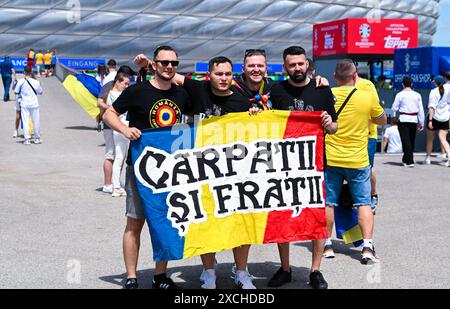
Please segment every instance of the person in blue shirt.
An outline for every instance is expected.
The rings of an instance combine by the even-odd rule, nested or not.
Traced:
[[[55,68],[56,64],[59,60],[57,55],[57,51],[55,48],[52,52],[52,55],[50,69],[50,76],[54,75],[55,73]]]
[[[4,62],[0,63],[0,71],[4,88],[4,95],[3,99],[5,103],[6,102],[10,100],[9,94],[13,76],[15,76],[15,72],[13,68],[13,65],[11,61],[9,56],[5,56]]]

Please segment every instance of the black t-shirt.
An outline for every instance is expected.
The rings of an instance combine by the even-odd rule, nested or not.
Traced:
[[[214,116],[220,116],[228,113],[248,111],[252,106],[251,102],[246,98],[235,93],[228,96],[217,96],[212,92],[210,82],[208,81],[199,81],[185,78],[184,87],[190,96],[192,103],[192,109],[194,114],[198,114],[203,113],[207,116],[213,115]]]
[[[316,87],[316,80],[311,80],[305,87],[294,87],[286,80],[272,86],[270,99],[273,104],[273,109],[284,110],[315,111],[327,111],[332,118],[333,122],[337,121],[337,115],[334,107],[335,99],[331,91],[330,87]]]
[[[191,110],[189,96],[183,88],[172,84],[171,90],[161,90],[156,88],[149,82],[144,83],[132,85],[126,89],[112,105],[115,110],[121,114],[128,112],[129,127],[135,127],[141,130],[168,126],[181,122],[183,113],[184,115]]]
[[[190,103],[189,96],[183,88],[173,84],[170,90],[161,90],[156,88],[149,82],[136,84],[129,87],[119,96],[112,106],[118,113],[122,114],[128,112],[127,118],[129,121],[129,127],[135,127],[141,130],[163,127],[172,125],[176,123],[180,123],[182,119],[182,115],[188,112],[190,108]],[[127,164],[131,165],[131,154],[129,149],[127,160]]]

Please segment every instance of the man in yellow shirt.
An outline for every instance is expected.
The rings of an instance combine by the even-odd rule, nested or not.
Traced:
[[[44,56],[41,50],[36,54],[35,59],[36,59],[37,75],[40,76],[42,72],[43,64],[43,60]]]
[[[327,160],[326,177],[326,208],[328,233],[331,237],[334,220],[334,207],[339,207],[339,198],[344,180],[348,182],[350,191],[354,202],[353,206],[358,208],[358,215],[359,225],[362,231],[364,244],[362,251],[361,263],[366,264],[370,262],[380,262],[375,253],[372,239],[374,220],[370,205],[371,201],[370,168],[368,152],[368,119],[377,124],[385,124],[387,119],[378,99],[371,92],[354,88],[358,77],[355,65],[351,60],[346,59],[339,62],[336,66],[335,77],[339,86],[331,89],[336,98],[335,108],[338,112],[344,102],[349,98],[347,103],[342,109],[338,117],[338,125],[339,129],[336,134],[326,136],[326,156]],[[332,245],[330,237],[326,243],[325,247]]]
[[[51,66],[52,54],[49,49],[44,56],[45,74],[47,78],[49,75],[50,68]]]

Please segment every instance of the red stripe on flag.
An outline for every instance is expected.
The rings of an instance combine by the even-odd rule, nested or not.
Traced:
[[[293,210],[279,211],[271,211],[268,215],[264,239],[263,243],[283,242],[287,242],[295,240],[301,240],[322,239],[327,238],[325,208],[305,208],[299,216],[292,218]],[[316,152],[316,165],[318,171],[323,171],[324,145],[324,140],[323,129],[321,125],[321,112],[299,112],[295,111],[290,114],[287,123],[284,138],[293,138],[305,136],[317,135]]]

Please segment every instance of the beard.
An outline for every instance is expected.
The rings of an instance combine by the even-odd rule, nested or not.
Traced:
[[[169,78],[166,77],[161,74],[157,71],[155,71],[155,75],[156,75],[161,79],[165,81],[171,81],[173,78],[175,74],[176,73],[171,74],[171,77]]]
[[[297,75],[293,75],[289,74],[289,78],[294,82],[296,83],[300,83],[304,81],[306,78],[306,74],[304,73],[298,73]]]

